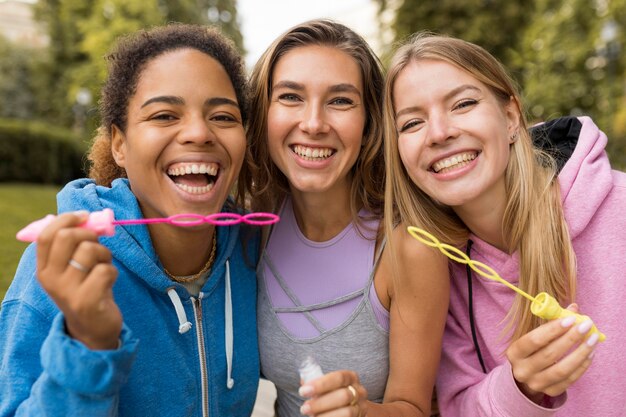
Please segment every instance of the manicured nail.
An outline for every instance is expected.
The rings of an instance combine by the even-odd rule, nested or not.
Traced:
[[[86,218],[89,216],[89,212],[85,210],[77,210],[79,211],[74,211],[73,214],[80,218]]]
[[[304,415],[308,415],[309,414],[311,410],[309,404],[305,402],[301,407],[300,409],[300,413]]]
[[[578,325],[578,332],[582,334],[585,334],[589,332],[593,325],[593,323],[591,320],[587,319],[588,320],[584,320],[581,324]]]
[[[592,347],[593,346],[596,344],[599,339],[599,335],[596,333],[594,333],[590,335],[586,342],[588,346]]]
[[[304,385],[300,387],[298,392],[301,397],[308,397],[312,396],[314,390],[312,386],[308,385]]]
[[[565,328],[568,327],[570,327],[575,322],[576,318],[575,316],[568,316],[561,320],[561,326]]]

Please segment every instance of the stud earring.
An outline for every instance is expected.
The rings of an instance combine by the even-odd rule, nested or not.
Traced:
[[[518,131],[516,130],[510,137],[510,141],[513,142],[515,142],[518,138]]]

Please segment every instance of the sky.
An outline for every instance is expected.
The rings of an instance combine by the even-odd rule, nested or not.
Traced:
[[[237,10],[244,39],[244,45],[247,51],[246,64],[250,69],[259,57],[275,38],[291,27],[310,19],[319,18],[330,18],[344,24],[354,30],[365,38],[376,52],[378,52],[378,26],[376,22],[377,4],[372,0],[237,0]]]

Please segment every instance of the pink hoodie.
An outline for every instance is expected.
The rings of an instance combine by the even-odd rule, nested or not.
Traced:
[[[512,375],[511,367],[504,354],[508,344],[501,337],[506,315],[512,303],[515,293],[497,282],[480,279],[477,274],[472,274],[475,325],[478,342],[488,373],[483,373],[472,340],[468,310],[468,289],[465,265],[451,264],[452,282],[450,308],[443,343],[443,351],[437,385],[440,411],[443,417],[505,416],[518,417],[560,416],[564,417],[589,416],[615,417],[626,416],[626,323],[621,321],[626,317],[626,173],[612,171],[605,150],[607,138],[588,117],[581,117],[582,127],[575,151],[559,175],[564,210],[577,258],[578,271],[576,300],[582,313],[590,316],[599,329],[608,336],[606,341],[597,345],[592,365],[584,375],[567,390],[567,394],[552,399],[552,403],[541,407],[528,399],[518,390]],[[508,255],[472,235],[471,258],[486,263],[511,283],[518,285],[518,254]]]

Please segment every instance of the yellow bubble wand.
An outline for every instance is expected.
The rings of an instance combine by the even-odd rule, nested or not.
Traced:
[[[535,298],[508,282],[498,275],[498,273],[486,264],[471,259],[459,249],[448,244],[442,243],[434,236],[423,229],[410,225],[407,229],[410,235],[417,240],[426,245],[438,249],[447,257],[456,262],[467,265],[478,274],[488,279],[499,282],[531,301],[531,312],[535,315],[543,319],[549,320],[571,316],[575,316],[578,323],[591,318],[587,316],[575,313],[561,307],[555,298],[544,292],[539,293]],[[594,333],[598,334],[600,343],[605,340],[607,336],[601,333],[594,324],[587,334],[588,336]]]

